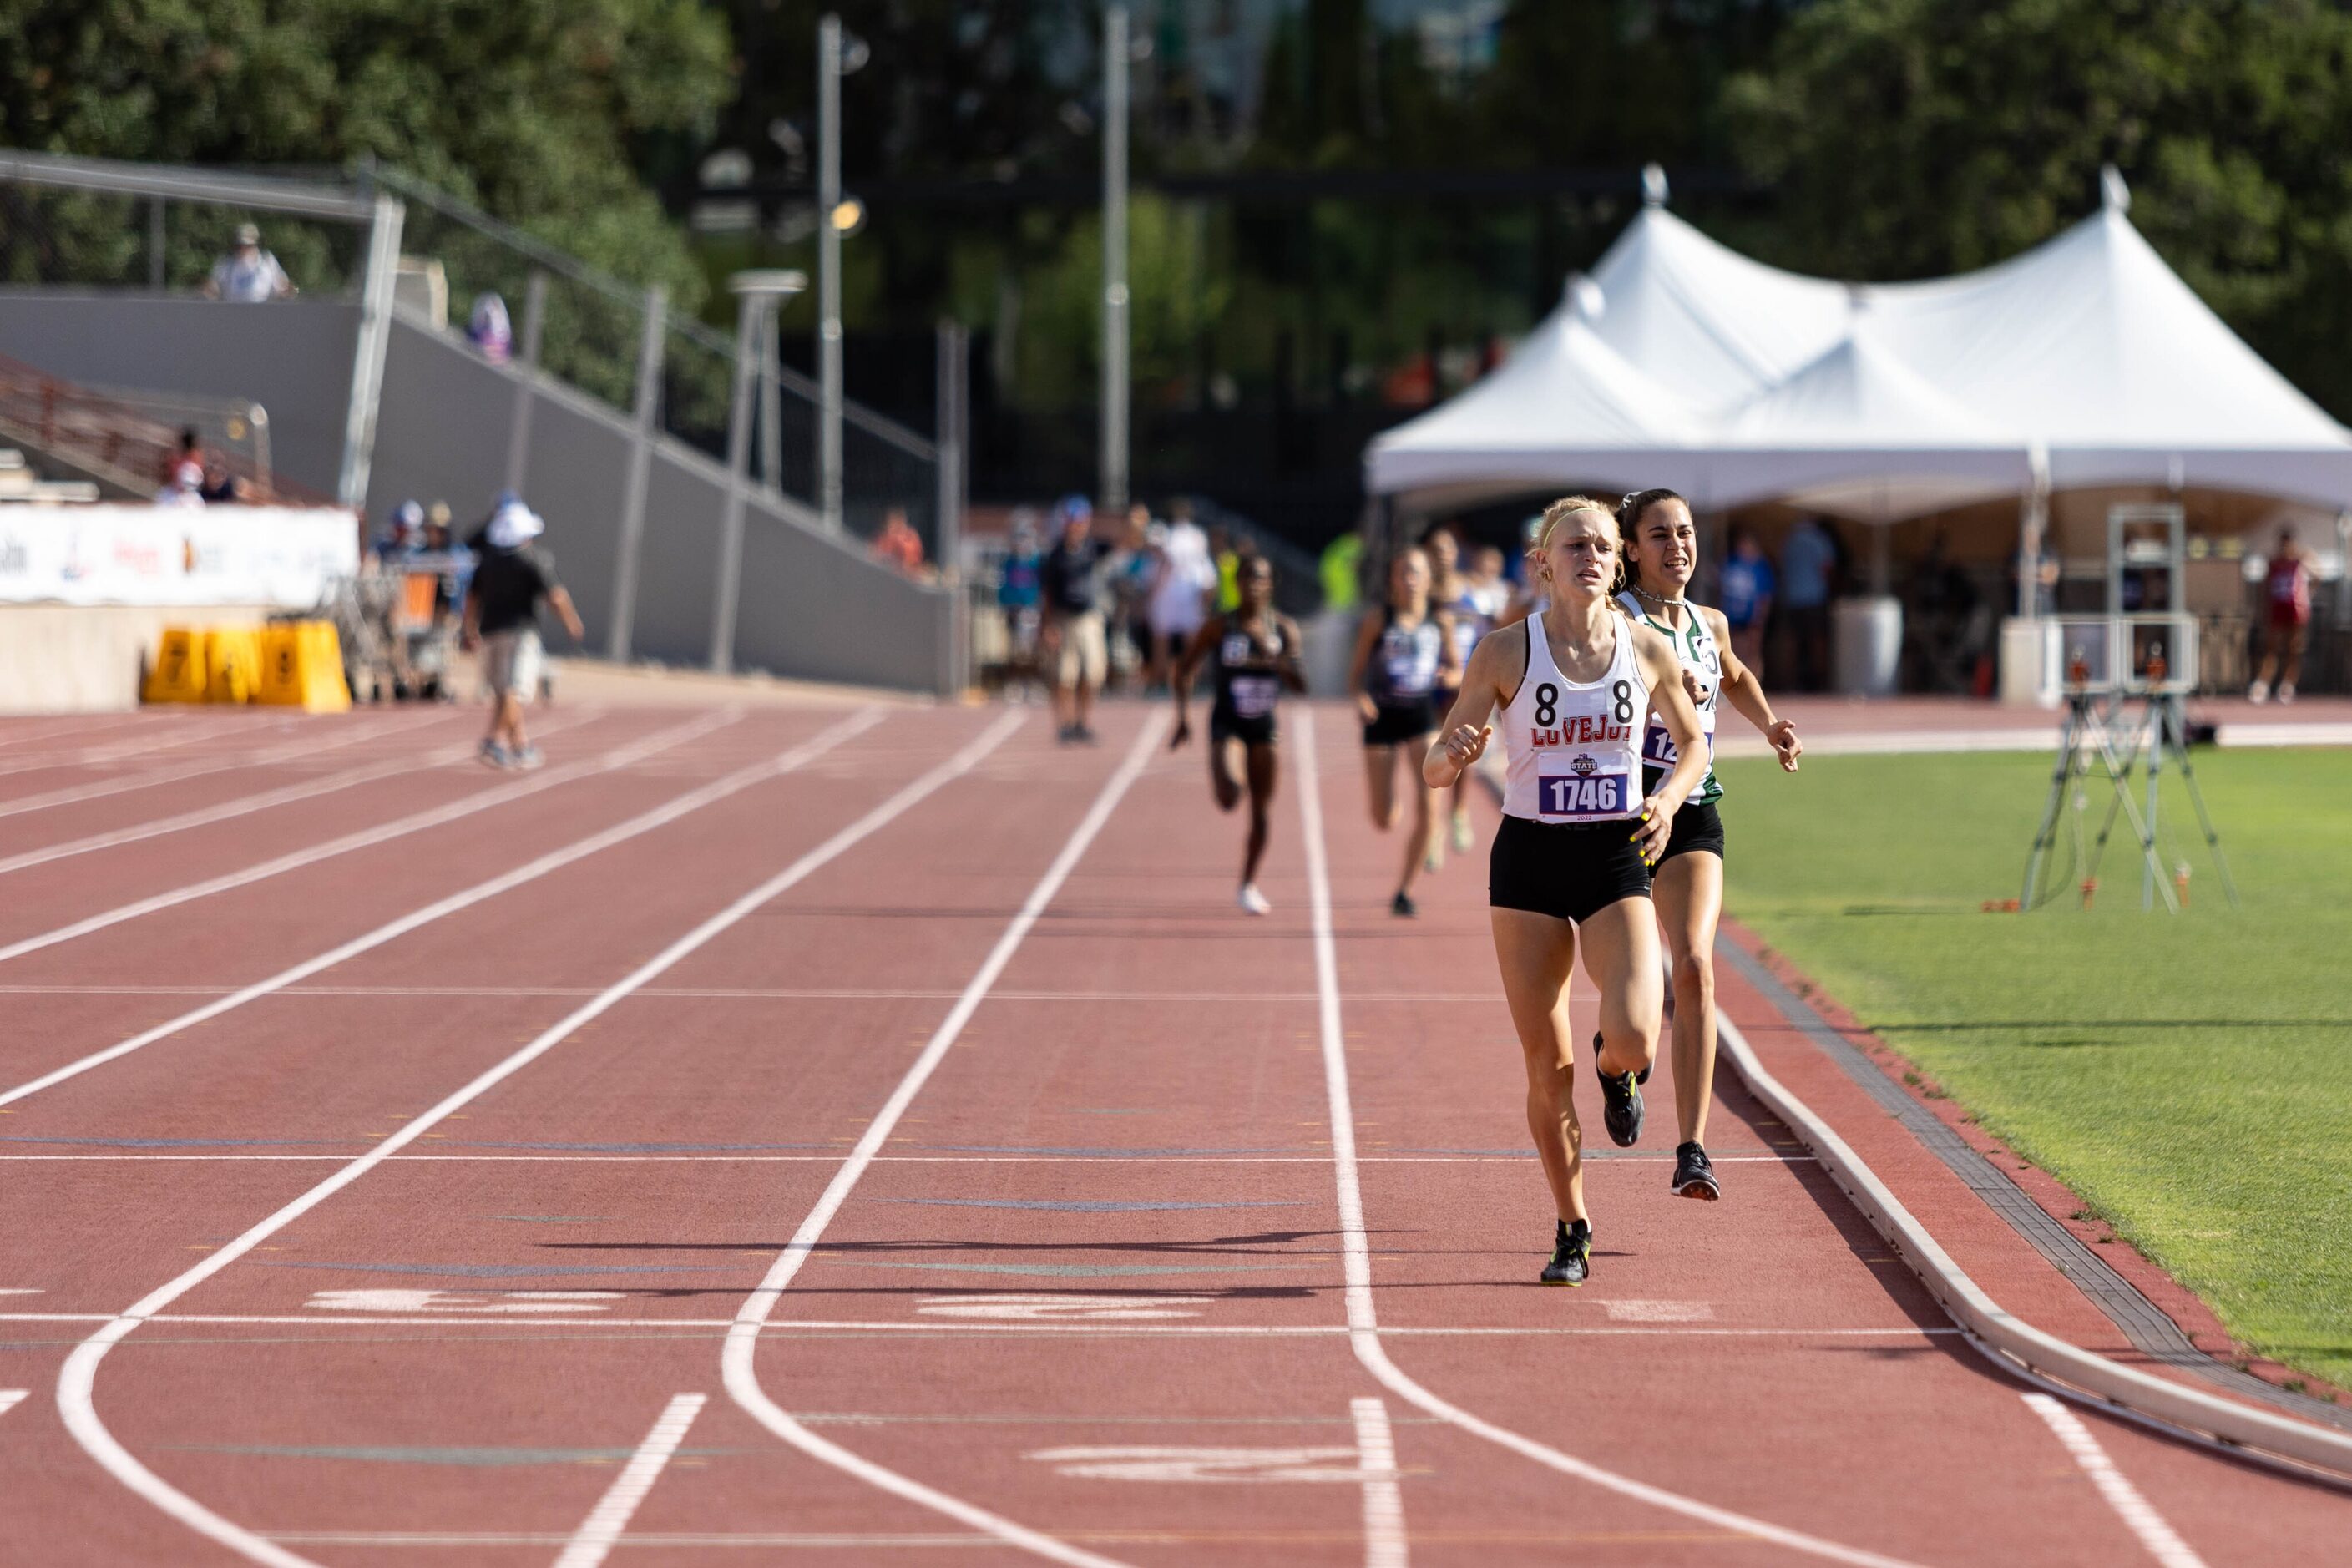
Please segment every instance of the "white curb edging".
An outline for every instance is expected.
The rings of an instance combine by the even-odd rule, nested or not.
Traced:
[[[1822,1119],[1767,1071],[1736,1025],[1718,1012],[1718,1039],[1750,1091],[1796,1134],[1978,1350],[2014,1374],[2021,1371],[2069,1392],[2095,1395],[2135,1416],[2323,1471],[2332,1481],[2352,1480],[2352,1436],[2162,1379],[2066,1342],[2009,1314],[1966,1273],[1865,1163]]]

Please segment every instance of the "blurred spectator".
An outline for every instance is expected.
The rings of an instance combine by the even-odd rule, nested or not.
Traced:
[[[1782,544],[1779,587],[1781,619],[1792,654],[1796,689],[1820,691],[1827,685],[1832,584],[1838,548],[1818,519],[1809,515],[1800,518]]]
[[[374,551],[380,560],[390,562],[421,553],[425,548],[425,510],[415,500],[404,500],[395,508],[388,530],[375,541]]]
[[[193,460],[181,460],[174,468],[170,480],[154,495],[154,504],[160,507],[201,508],[205,504],[203,494],[204,471],[200,464]]]
[[[1363,543],[1360,533],[1351,531],[1342,534],[1325,549],[1318,560],[1318,575],[1327,611],[1344,612],[1353,608],[1359,597],[1359,580]]]
[[[1006,691],[1013,701],[1025,700],[1031,687],[1038,684],[1037,650],[1040,633],[1042,560],[1034,514],[1024,507],[1013,514],[1011,544],[1000,574],[997,600],[1005,618],[1008,641]]]
[[[2309,559],[2297,543],[2292,530],[2283,528],[2263,580],[2266,608],[2264,649],[2261,665],[2247,694],[2253,702],[2264,702],[2272,693],[2271,682],[2276,678],[2275,695],[2282,704],[2294,702],[2309,630],[2312,574]]]
[[[207,297],[237,302],[263,302],[292,296],[297,290],[273,254],[262,248],[258,228],[250,223],[240,226],[233,252],[217,259],[203,289]]]
[[[157,478],[160,483],[167,487],[174,483],[180,466],[194,461],[201,469],[206,458],[197,430],[191,426],[181,430],[176,446],[161,458]]]
[[[1729,553],[1719,572],[1717,603],[1729,626],[1733,651],[1744,665],[1760,674],[1764,668],[1763,634],[1772,605],[1776,584],[1773,569],[1752,529],[1737,525],[1732,531]]]
[[[1240,606],[1239,575],[1240,553],[1234,545],[1226,530],[1221,527],[1213,527],[1206,531],[1210,553],[1215,571],[1215,606],[1219,614],[1231,614]]]
[[[556,613],[575,644],[584,637],[584,627],[546,552],[530,543],[544,531],[544,521],[512,491],[505,491],[488,523],[468,542],[479,558],[465,612],[463,644],[481,648],[483,679],[495,701],[490,727],[480,746],[484,760],[499,767],[534,767],[542,759],[523,731],[523,706],[540,688],[541,652],[535,615],[542,601]]]
[[[231,473],[223,457],[217,453],[207,453],[203,465],[204,479],[200,492],[206,504],[249,504],[253,499],[247,483]]]
[[[1148,615],[1149,591],[1159,563],[1149,508],[1138,503],[1129,508],[1124,531],[1107,562],[1106,574],[1111,589],[1110,625],[1114,676],[1122,679],[1150,662],[1150,640]]]
[[[1169,525],[1160,563],[1150,591],[1148,611],[1154,644],[1150,677],[1153,685],[1165,684],[1176,662],[1207,617],[1209,602],[1219,582],[1207,537],[1181,505]]]
[[[476,298],[470,310],[467,335],[469,342],[490,363],[508,363],[512,353],[512,332],[509,312],[501,296],[495,291],[484,291]]]
[[[903,509],[893,508],[887,514],[884,526],[872,543],[871,550],[876,559],[892,566],[909,576],[921,576],[924,565],[924,547],[920,537],[911,526]]]
[[[1108,544],[1093,537],[1093,509],[1086,498],[1075,495],[1066,498],[1056,509],[1062,524],[1061,536],[1044,560],[1041,576],[1047,642],[1055,661],[1055,699],[1062,742],[1092,743],[1097,738],[1089,724],[1094,700],[1107,675],[1108,653],[1103,601],[1102,570]]]
[[[440,573],[436,583],[434,611],[435,626],[441,626],[457,612],[474,565],[470,554],[457,547],[451,534],[452,510],[446,501],[436,500],[427,510],[424,545],[428,554],[449,560],[451,563]]]

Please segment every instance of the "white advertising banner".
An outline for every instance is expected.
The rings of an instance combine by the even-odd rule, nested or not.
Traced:
[[[259,507],[37,506],[0,504],[0,602],[141,605],[260,605],[298,611],[320,605],[331,579],[355,574],[360,561],[358,524],[348,510]]]

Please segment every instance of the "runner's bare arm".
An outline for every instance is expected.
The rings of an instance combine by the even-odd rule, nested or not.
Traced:
[[[1796,772],[1803,748],[1792,721],[1776,716],[1756,674],[1739,659],[1732,648],[1727,620],[1719,611],[1702,607],[1696,612],[1706,618],[1722,659],[1721,695],[1738,711],[1751,721],[1772,745],[1785,772]]]
[[[1368,606],[1360,622],[1349,666],[1349,685],[1362,719],[1368,723],[1377,717],[1377,706],[1365,688],[1365,679],[1371,657],[1381,629],[1381,620],[1377,606]]]
[[[1196,672],[1208,652],[1223,635],[1224,617],[1221,615],[1210,618],[1202,626],[1177,661],[1170,681],[1175,710],[1175,723],[1170,744],[1171,751],[1181,748],[1190,737],[1189,711],[1192,690]]]
[[[566,589],[559,584],[549,588],[547,596],[548,602],[564,626],[574,645],[583,642],[585,627]]]
[[[1643,805],[1640,826],[1634,835],[1646,858],[1654,862],[1666,847],[1675,816],[1704,777],[1708,764],[1705,736],[1697,714],[1681,679],[1681,667],[1668,638],[1653,628],[1627,623],[1634,637],[1634,653],[1649,687],[1651,710],[1662,720],[1676,748],[1678,761]]]
[[[1308,689],[1303,665],[1303,637],[1297,623],[1288,616],[1276,616],[1276,625],[1284,647],[1279,665],[1280,679],[1286,689],[1303,695]]]
[[[1491,636],[1475,645],[1462,678],[1460,690],[1423,763],[1423,780],[1431,788],[1449,788],[1479,759],[1492,735],[1492,727],[1485,721],[1493,709],[1507,703],[1507,695],[1499,689],[1505,654],[1501,645],[1510,639]]]

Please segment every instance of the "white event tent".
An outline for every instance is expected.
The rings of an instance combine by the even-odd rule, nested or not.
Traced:
[[[2101,211],[2031,251],[1978,273],[1910,284],[1852,285],[1767,268],[1710,239],[1664,208],[1662,187],[1596,267],[1497,370],[1445,404],[1375,438],[1365,454],[1369,492],[1421,513],[1551,489],[1675,487],[1705,511],[1780,499],[1851,518],[1885,521],[2008,494],[2034,500],[2053,489],[2149,484],[2267,494],[2336,510],[2352,508],[2352,434],[2258,357],[2176,276],[2128,221],[2123,182],[2109,170]]]

